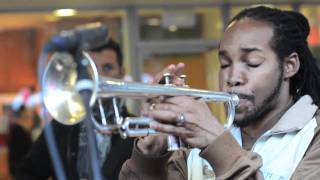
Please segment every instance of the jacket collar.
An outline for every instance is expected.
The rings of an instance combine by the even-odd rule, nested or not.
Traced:
[[[308,95],[304,95],[283,114],[278,122],[270,129],[269,133],[273,134],[277,134],[286,133],[299,130],[303,128],[314,116],[318,108],[315,104],[312,104],[312,98]]]

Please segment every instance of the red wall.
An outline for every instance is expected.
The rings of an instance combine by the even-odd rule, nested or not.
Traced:
[[[36,41],[35,43],[36,31],[34,30],[15,30],[13,31],[4,31],[0,32],[0,93],[11,92],[17,91],[21,88],[27,86],[36,86],[36,63],[37,56],[35,52]]]

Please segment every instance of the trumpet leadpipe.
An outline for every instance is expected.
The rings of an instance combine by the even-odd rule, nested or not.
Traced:
[[[149,84],[133,82],[126,82],[116,79],[104,77],[100,77],[99,84],[98,96],[105,97],[115,97],[138,98],[136,99],[145,98],[151,98],[160,96],[191,96],[202,99],[206,101],[210,101],[225,102],[234,101],[235,105],[239,103],[239,99],[236,95],[228,94],[230,93],[208,91],[206,90],[174,86],[168,86],[157,84]]]

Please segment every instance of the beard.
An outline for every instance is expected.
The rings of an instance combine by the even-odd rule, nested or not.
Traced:
[[[280,74],[278,78],[276,86],[274,87],[270,93],[263,101],[262,106],[258,107],[254,107],[256,108],[252,111],[247,112],[243,118],[244,119],[239,120],[235,120],[233,123],[235,127],[238,127],[243,128],[248,127],[248,126],[259,122],[263,119],[262,117],[269,113],[274,107],[274,99],[276,99],[278,98],[280,94],[280,89],[282,84],[283,72],[281,67],[280,71],[281,70]],[[254,96],[252,99],[253,103],[254,101]]]

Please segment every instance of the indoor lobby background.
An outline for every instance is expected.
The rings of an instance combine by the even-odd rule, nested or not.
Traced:
[[[219,65],[217,59],[217,49],[222,32],[230,18],[242,9],[249,6],[259,4],[265,4],[283,9],[289,9],[302,12],[309,20],[311,30],[308,41],[317,58],[320,59],[320,1],[277,0],[271,1],[256,1],[242,0],[238,1],[226,0],[67,0],[57,0],[53,1],[43,0],[0,0],[0,107],[9,106],[23,88],[34,87],[36,92],[40,90],[37,80],[37,61],[43,44],[53,35],[62,30],[71,29],[77,25],[93,22],[104,22],[108,27],[112,38],[119,42],[123,50],[124,56],[124,63],[127,75],[132,77],[134,81],[140,81],[143,73],[153,75],[171,63],[185,62],[186,66],[187,83],[190,87],[215,91],[219,91],[217,81]],[[1,108],[0,115],[0,179],[10,179],[7,162],[7,153],[6,140],[10,123],[10,116],[4,112],[5,108]],[[213,112],[221,119],[225,118],[224,107],[220,104],[210,104]],[[131,105],[131,111],[139,112],[135,105]]]

